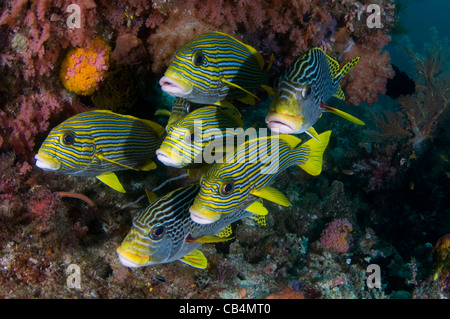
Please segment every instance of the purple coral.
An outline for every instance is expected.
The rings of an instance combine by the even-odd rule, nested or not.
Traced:
[[[320,242],[325,248],[330,249],[335,249],[341,253],[347,253],[350,248],[350,244],[352,237],[350,233],[353,229],[352,224],[345,217],[344,219],[336,219],[331,222],[327,226],[323,231],[320,238]]]

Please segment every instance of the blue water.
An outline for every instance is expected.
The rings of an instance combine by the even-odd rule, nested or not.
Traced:
[[[407,35],[410,39],[414,47],[414,51],[422,51],[424,42],[430,42],[430,35],[429,31],[430,27],[436,27],[441,37],[450,37],[450,20],[449,16],[450,10],[450,0],[401,0],[403,6],[399,16],[400,21],[403,27],[407,29]],[[406,58],[397,49],[399,43],[401,39],[405,34],[392,35],[392,41],[385,49],[389,51],[392,63],[398,66],[402,70],[408,73],[412,71],[412,66]]]

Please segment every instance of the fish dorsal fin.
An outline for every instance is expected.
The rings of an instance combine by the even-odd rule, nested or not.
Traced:
[[[268,210],[265,208],[261,202],[258,201],[253,203],[246,208],[246,210],[256,215],[259,215],[264,216],[268,214]]]
[[[341,79],[350,72],[351,69],[359,62],[360,58],[361,57],[355,57],[355,58],[345,64],[335,77],[333,77],[333,80],[336,84],[336,82],[340,82]]]
[[[322,103],[321,105],[325,110],[326,111],[330,112],[343,118],[358,125],[365,125],[365,123],[352,115],[349,114],[345,112],[326,105],[325,105]]]
[[[227,225],[229,226],[224,227],[220,232],[215,235],[216,236],[221,238],[225,238],[229,237],[232,233],[232,229],[231,225]]]
[[[301,139],[293,135],[285,134],[280,134],[279,137],[279,139],[285,142],[289,145],[291,149],[294,149],[301,141]]]
[[[289,201],[286,197],[286,196],[276,189],[271,187],[264,187],[259,190],[252,190],[250,193],[255,196],[274,202],[278,204],[286,207],[292,205]]]
[[[111,172],[105,172],[95,177],[108,186],[119,192],[123,193],[127,193],[126,192],[124,188],[117,177],[115,173]]]
[[[155,193],[147,189],[145,189],[145,192],[147,197],[150,204],[154,202],[158,197]]]
[[[262,226],[266,226],[266,220],[265,216],[259,215],[253,215],[248,218],[250,218],[260,225]]]
[[[264,70],[265,62],[263,57],[261,53],[251,46],[246,44],[244,44],[251,53],[253,57],[255,57],[256,60],[258,64],[261,71],[263,71]]]
[[[338,61],[331,57],[327,54],[325,52],[322,54],[324,54],[327,60],[327,63],[330,69],[331,78],[333,79],[338,75],[340,71],[340,67]],[[323,51],[321,48],[322,52],[324,52]]]
[[[306,162],[297,166],[301,167],[304,170],[309,174],[315,176],[319,175],[322,170],[323,158],[323,154],[328,144],[331,133],[331,130],[323,133],[317,136],[319,140],[313,139],[313,138],[303,144],[299,148],[305,149],[303,148],[309,149],[308,158]]]
[[[335,97],[339,99],[344,101],[345,99],[345,95],[341,87],[339,86],[338,85],[338,90],[336,94],[332,95]]]
[[[203,253],[197,249],[195,249],[183,257],[179,259],[181,261],[193,267],[201,269],[205,269],[207,266],[207,260]]]

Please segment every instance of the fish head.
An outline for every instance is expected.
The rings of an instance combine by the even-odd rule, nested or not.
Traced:
[[[127,267],[134,268],[164,263],[169,258],[172,247],[172,243],[170,239],[166,234],[165,224],[156,224],[149,227],[134,227],[132,228],[116,251],[122,264]]]
[[[314,86],[307,84],[296,84],[280,81],[275,96],[270,106],[268,114],[265,120],[269,129],[276,130],[282,134],[298,134],[307,131],[317,120],[320,115],[320,103],[316,103]],[[318,115],[316,117],[317,110],[319,111]]]
[[[237,179],[229,178],[225,179],[221,177],[222,174],[215,175],[210,173],[217,170],[217,166],[223,166],[217,163],[213,168],[209,170],[206,174],[202,176],[200,183],[200,190],[189,210],[191,218],[193,221],[199,224],[210,224],[220,219],[221,215],[233,212],[238,208],[243,205],[243,199],[245,196],[242,191],[239,183]]]
[[[216,61],[216,49],[207,45],[208,37],[203,35],[194,38],[182,47],[176,50],[172,58],[172,62],[159,82],[162,90],[168,94],[175,97],[184,98],[195,103],[213,103],[219,100],[218,93],[222,88],[220,80],[221,72]]]
[[[240,133],[237,128],[243,126],[242,119],[227,111],[223,111],[220,107],[212,105],[199,108],[170,124],[166,127],[167,136],[156,153],[160,161],[166,165],[180,168],[190,165],[197,164],[212,163],[216,158],[216,154],[218,150],[222,151],[225,143],[232,142],[230,138]]]
[[[96,147],[93,139],[89,132],[82,131],[70,123],[75,119],[71,118],[52,129],[49,134],[40,147],[35,157],[36,161],[35,165],[40,168],[46,171],[51,171],[71,175],[75,175],[81,171],[85,170],[94,157]]]

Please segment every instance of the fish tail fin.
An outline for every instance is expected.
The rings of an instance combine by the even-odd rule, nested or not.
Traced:
[[[319,134],[317,137],[319,139],[317,140],[313,138],[304,143],[295,149],[297,151],[303,154],[307,153],[306,157],[306,161],[298,165],[309,174],[315,176],[319,175],[322,171],[323,159],[323,154],[329,142],[331,130]]]

